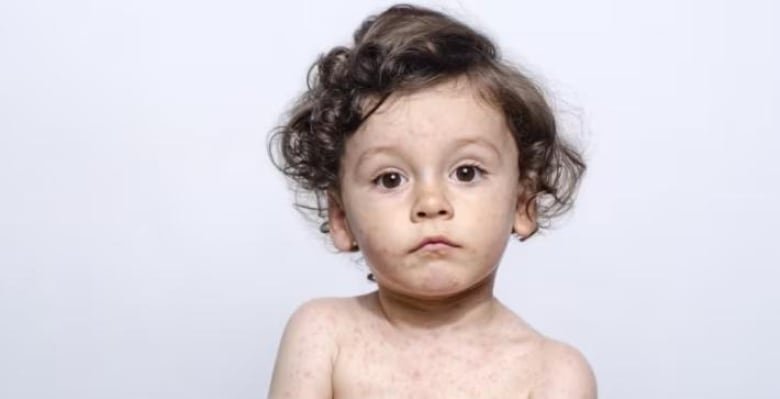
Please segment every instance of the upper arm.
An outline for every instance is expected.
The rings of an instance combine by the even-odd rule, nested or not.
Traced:
[[[335,319],[336,309],[333,300],[319,299],[310,301],[300,306],[290,317],[281,340],[271,381],[269,395],[270,399],[292,398],[309,399],[332,398],[332,376],[337,350],[335,335],[336,323]]]
[[[552,341],[545,344],[540,379],[531,395],[532,399],[597,399],[597,388],[594,374],[586,359],[577,349],[562,343]]]

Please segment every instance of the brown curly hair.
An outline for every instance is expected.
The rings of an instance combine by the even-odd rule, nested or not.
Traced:
[[[327,191],[339,189],[339,168],[346,141],[371,114],[393,93],[409,93],[433,86],[446,80],[464,76],[475,84],[483,98],[503,112],[519,151],[519,167],[521,181],[529,196],[528,205],[535,203],[538,224],[547,228],[550,221],[570,208],[585,165],[581,155],[558,136],[555,117],[541,91],[527,76],[501,58],[493,42],[483,34],[448,16],[430,9],[409,5],[396,5],[377,15],[367,18],[354,34],[354,44],[350,47],[337,46],[321,57],[312,65],[307,78],[307,90],[296,102],[283,125],[273,131],[268,144],[273,164],[290,179],[297,190],[296,207],[322,224],[321,231],[327,233]]]

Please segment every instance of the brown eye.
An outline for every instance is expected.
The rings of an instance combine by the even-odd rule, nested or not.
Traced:
[[[457,180],[464,182],[468,182],[473,181],[476,176],[478,172],[477,167],[472,165],[465,165],[457,168],[455,173]]]
[[[400,185],[402,181],[402,178],[400,174],[395,172],[391,172],[380,175],[374,182],[384,188],[394,188]]]

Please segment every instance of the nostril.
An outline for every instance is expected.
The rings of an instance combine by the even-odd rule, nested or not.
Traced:
[[[420,211],[416,212],[417,217],[424,218],[428,216],[429,215],[427,212],[423,211]],[[436,212],[436,215],[443,216],[447,215],[450,213],[445,209],[443,209]]]

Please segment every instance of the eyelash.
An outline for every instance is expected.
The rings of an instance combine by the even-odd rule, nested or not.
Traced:
[[[372,184],[383,189],[392,189],[396,187],[389,187],[383,186],[381,182],[382,180],[385,176],[393,175],[398,175],[402,182],[405,178],[400,172],[394,171],[388,171],[380,174],[376,177],[371,180]]]
[[[458,169],[465,167],[469,167],[475,169],[476,173],[480,178],[484,177],[487,173],[484,168],[480,165],[476,163],[468,163],[457,166],[453,172],[453,173],[457,173]]]
[[[397,187],[406,179],[400,172],[393,171],[389,171],[380,174],[371,180],[372,184],[375,186],[386,189],[393,189]],[[450,175],[456,174],[460,168],[468,167],[469,168],[473,168],[475,172],[475,176],[474,179],[467,181],[462,182],[465,183],[471,183],[475,179],[479,178],[483,178],[487,173],[485,169],[476,163],[465,163],[457,166]],[[386,176],[390,175],[398,175],[400,181],[397,186],[389,187],[382,185],[382,179]]]

